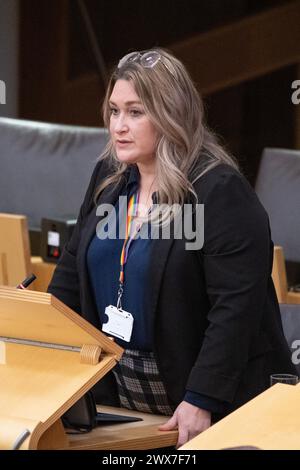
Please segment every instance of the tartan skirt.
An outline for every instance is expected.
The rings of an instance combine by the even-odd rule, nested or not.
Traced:
[[[176,408],[170,404],[164,385],[160,377],[156,361],[153,352],[149,352],[134,350],[130,350],[126,349],[123,354],[120,360],[112,371],[115,377],[117,384],[119,397],[121,406],[128,409],[156,414],[161,414],[171,416]]]

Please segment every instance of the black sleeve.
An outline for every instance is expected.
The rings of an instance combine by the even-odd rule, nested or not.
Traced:
[[[47,291],[55,296],[71,308],[78,313],[81,313],[80,297],[79,292],[79,281],[76,260],[77,249],[80,239],[83,221],[86,215],[93,206],[94,202],[93,203],[94,192],[98,185],[99,175],[102,164],[102,161],[99,161],[94,170],[89,185],[79,212],[78,218],[71,238],[64,248]]]
[[[209,189],[204,198],[204,245],[200,254],[203,262],[207,292],[211,306],[208,316],[208,326],[200,353],[190,375],[186,388],[210,397],[231,402],[237,389],[243,371],[247,363],[252,340],[259,333],[267,291],[267,286],[270,275],[270,242],[268,218],[256,195],[246,180],[236,172],[225,172],[208,185]]]

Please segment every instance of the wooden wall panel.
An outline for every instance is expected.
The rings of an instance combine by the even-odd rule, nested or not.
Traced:
[[[98,107],[104,92],[102,83],[97,74],[91,73],[74,80],[68,79],[68,61],[70,57],[69,42],[69,33],[70,5],[68,0],[51,0],[51,3],[37,0],[27,0],[21,3],[20,65],[21,71],[21,101],[20,112],[22,117],[59,122],[95,125],[99,123]],[[210,94],[255,78],[283,67],[300,62],[300,0],[297,0],[252,16],[181,42],[168,47],[183,59],[202,93]]]

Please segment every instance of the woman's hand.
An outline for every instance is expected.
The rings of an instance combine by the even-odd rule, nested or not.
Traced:
[[[211,412],[208,411],[188,403],[189,402],[182,401],[178,406],[175,411],[172,417],[163,425],[159,426],[159,430],[164,431],[174,430],[178,428],[178,441],[176,446],[177,448],[181,446],[188,441],[211,426]]]

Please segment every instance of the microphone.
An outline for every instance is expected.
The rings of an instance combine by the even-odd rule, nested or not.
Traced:
[[[37,277],[33,274],[32,274],[29,276],[17,286],[15,287],[18,289],[26,289],[36,278]]]

